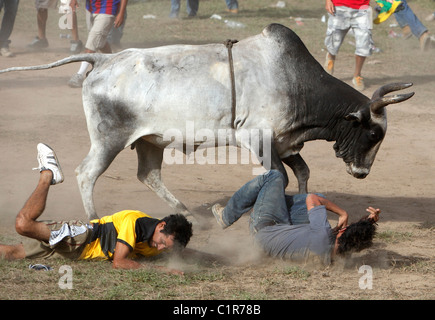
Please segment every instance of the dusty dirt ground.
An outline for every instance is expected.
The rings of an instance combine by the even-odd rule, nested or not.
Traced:
[[[434,239],[435,177],[435,73],[434,51],[422,53],[414,44],[406,53],[398,50],[380,67],[375,67],[376,56],[366,67],[367,89],[363,92],[369,96],[382,84],[398,81],[414,82],[415,97],[406,102],[388,107],[388,131],[369,176],[363,180],[357,180],[346,173],[344,163],[336,158],[330,142],[318,141],[307,143],[301,153],[311,168],[310,191],[323,193],[331,200],[339,204],[349,212],[351,222],[360,218],[368,205],[382,208],[382,213],[378,231],[385,236],[376,239],[374,247],[359,254],[354,254],[350,260],[337,262],[330,267],[302,266],[312,271],[310,279],[286,287],[286,283],[276,283],[274,297],[306,299],[435,299]],[[78,63],[46,71],[18,72],[0,75],[0,173],[0,233],[14,240],[14,218],[38,181],[38,172],[30,170],[36,166],[36,144],[45,142],[56,150],[65,175],[65,182],[51,189],[44,219],[74,218],[85,219],[74,171],[88,152],[90,145],[81,100],[81,89],[71,89],[66,84],[70,76],[79,69]],[[282,262],[263,260],[251,248],[246,217],[227,230],[221,230],[214,221],[209,207],[216,202],[225,203],[236,190],[253,177],[252,169],[256,165],[163,165],[163,178],[169,189],[205,222],[205,228],[195,227],[190,247],[207,252],[218,253],[231,258],[234,270],[239,269],[237,277],[228,282],[222,281],[220,286],[240,286],[260,291],[264,289],[264,279],[268,279],[274,267]],[[119,155],[97,183],[94,196],[99,216],[107,215],[127,208],[139,209],[156,217],[163,217],[172,211],[169,207],[136,179],[136,153],[128,148]],[[67,56],[65,41],[52,38],[50,49],[39,53],[29,53],[25,47],[29,40],[28,34],[16,32],[14,40],[15,58],[9,59],[0,56],[0,68],[44,64]],[[358,282],[362,274],[357,271],[362,264],[373,267],[373,289],[360,290]],[[353,58],[343,55],[338,66],[336,76],[349,83],[350,76],[341,70],[353,68]],[[286,191],[290,194],[296,192],[296,183],[289,169],[290,183]],[[336,218],[331,214],[331,225],[335,226]],[[316,56],[323,63],[323,53]]]

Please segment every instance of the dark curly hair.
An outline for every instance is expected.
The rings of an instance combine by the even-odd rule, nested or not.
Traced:
[[[162,219],[166,224],[161,232],[167,235],[174,235],[174,240],[179,246],[186,247],[192,235],[192,223],[188,221],[184,215],[180,214],[172,214]]]
[[[372,240],[376,233],[376,223],[372,219],[368,219],[368,217],[365,217],[357,222],[350,224],[338,239],[338,243],[337,254],[344,255],[347,253],[358,252],[364,249],[368,248],[372,246]],[[336,230],[335,235],[337,234],[338,230]]]

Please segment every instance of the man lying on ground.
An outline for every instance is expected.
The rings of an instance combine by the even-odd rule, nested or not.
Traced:
[[[320,195],[314,194],[305,195],[305,213],[300,207],[300,201],[291,201],[285,194],[284,177],[278,170],[271,170],[262,175],[258,176],[241,187],[231,198],[225,208],[218,204],[212,206],[212,211],[219,225],[224,228],[229,227],[243,215],[252,209],[250,220],[250,231],[256,241],[265,251],[269,256],[293,260],[305,260],[314,255],[320,257],[322,263],[329,264],[335,255],[344,255],[350,252],[357,252],[372,246],[372,240],[376,230],[376,223],[379,219],[380,209],[368,208],[369,215],[357,222],[348,225],[348,216],[347,212],[332,202]],[[337,228],[332,229],[327,219],[327,210],[336,213],[339,217]],[[292,207],[299,205],[297,211]]]
[[[56,255],[73,259],[99,259],[112,260],[114,268],[127,269],[136,269],[145,266],[134,259],[143,256],[147,257],[154,256],[173,248],[185,248],[192,235],[192,225],[182,214],[173,214],[159,220],[139,211],[126,210],[85,223],[81,221],[36,221],[44,211],[50,186],[63,182],[64,178],[59,162],[55,153],[51,148],[41,143],[37,145],[40,175],[38,184],[33,192],[16,217],[16,232],[26,237],[23,243],[15,245],[0,245],[0,257],[11,260],[27,258],[46,258]],[[181,271],[156,267],[171,273],[182,274]]]

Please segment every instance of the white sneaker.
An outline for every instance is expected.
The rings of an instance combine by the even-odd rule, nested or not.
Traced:
[[[14,53],[10,51],[8,47],[2,47],[0,50],[0,55],[4,56],[5,57],[15,57],[15,54]]]
[[[72,88],[81,88],[84,80],[85,80],[85,75],[82,75],[78,73],[77,73],[73,75],[68,82],[68,86]]]
[[[34,170],[39,170],[40,172],[44,170],[50,170],[53,174],[53,178],[51,182],[52,185],[58,184],[64,182],[64,177],[58,160],[54,150],[45,144],[39,143],[37,146],[38,153],[37,158],[39,164],[39,168],[34,168]]]
[[[226,208],[218,204],[216,204],[212,206],[212,212],[216,219],[219,225],[224,229],[228,227],[229,227],[223,220],[222,214],[223,216],[223,210]]]
[[[352,79],[352,82],[354,86],[354,88],[358,90],[359,91],[363,91],[365,88],[364,79],[362,77],[358,76]]]

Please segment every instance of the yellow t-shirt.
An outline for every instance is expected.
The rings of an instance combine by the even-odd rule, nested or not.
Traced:
[[[114,214],[90,221],[94,226],[90,243],[86,245],[79,259],[112,259],[115,251],[115,246],[118,241],[126,245],[130,248],[130,252],[129,258],[135,258],[140,255],[147,256],[153,256],[160,253],[157,248],[153,248],[148,245],[148,241],[152,236],[156,226],[160,221],[151,217],[143,212],[132,210],[125,210]]]

